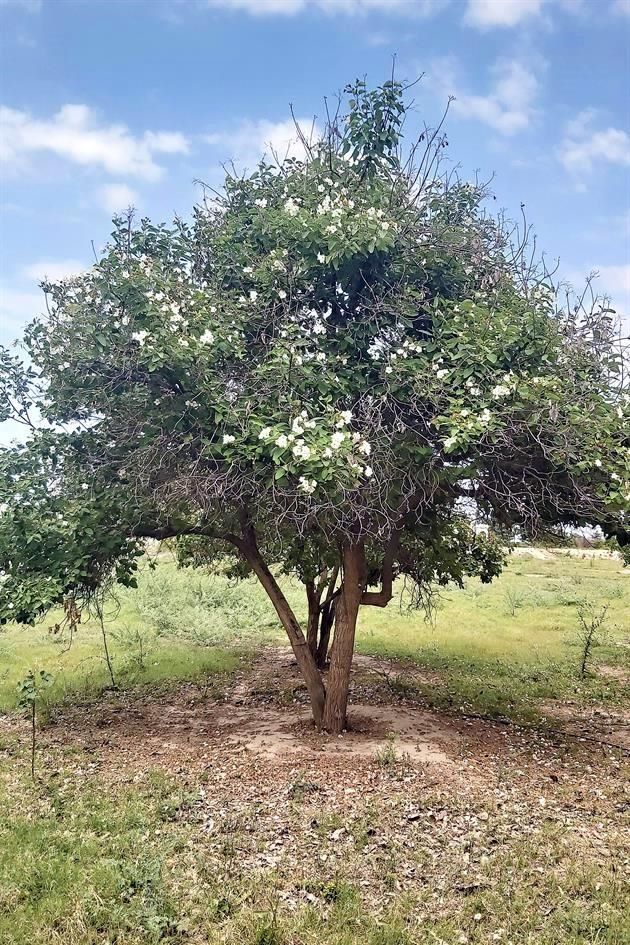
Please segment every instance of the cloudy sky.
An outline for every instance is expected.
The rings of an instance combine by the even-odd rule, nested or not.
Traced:
[[[306,122],[322,114],[322,100],[359,75],[376,84],[388,76],[395,53],[399,78],[424,77],[415,89],[415,123],[436,122],[451,94],[455,96],[448,119],[449,159],[466,175],[494,176],[495,206],[517,217],[522,202],[549,259],[560,258],[563,274],[576,281],[598,269],[600,290],[610,292],[620,309],[630,314],[630,0],[0,0],[0,152],[1,194],[0,343],[14,339],[25,322],[43,309],[37,280],[77,272],[92,261],[92,245],[101,246],[109,235],[111,214],[130,205],[159,221],[187,211],[200,194],[195,179],[216,183],[228,158],[250,168],[269,143],[282,150],[291,134],[289,102]]]

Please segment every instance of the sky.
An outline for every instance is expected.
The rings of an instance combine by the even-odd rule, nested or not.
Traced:
[[[223,163],[231,159],[250,169],[270,144],[282,153],[293,134],[289,106],[306,124],[322,116],[324,95],[333,100],[343,86],[360,75],[375,85],[389,77],[395,55],[397,76],[416,83],[410,129],[438,121],[452,95],[447,121],[448,159],[466,177],[492,178],[493,206],[518,219],[522,205],[537,234],[537,246],[577,286],[590,271],[599,271],[598,289],[611,295],[618,310],[630,317],[630,0],[0,0],[0,344],[14,341],[27,321],[44,310],[38,280],[73,274],[88,266],[109,235],[112,214],[131,205],[158,222],[186,214],[201,195],[198,180],[220,186]]]

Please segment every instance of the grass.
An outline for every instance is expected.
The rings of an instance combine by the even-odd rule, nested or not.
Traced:
[[[628,852],[616,820],[621,782],[616,760],[606,770],[601,752],[586,769],[562,753],[550,760],[536,748],[529,782],[523,783],[524,760],[516,755],[478,765],[487,787],[471,783],[451,792],[437,780],[432,788],[399,751],[394,738],[387,739],[371,763],[368,793],[362,772],[352,772],[346,795],[355,804],[351,812],[332,803],[327,792],[334,773],[288,768],[274,772],[254,762],[254,800],[244,807],[239,792],[249,765],[247,754],[230,756],[226,774],[214,757],[203,772],[150,770],[111,778],[90,744],[41,740],[36,783],[29,778],[25,728],[9,724],[0,730],[0,945],[427,945],[622,945],[630,939],[628,899],[622,878]],[[548,559],[513,557],[505,574],[492,585],[445,591],[431,623],[393,603],[388,610],[364,609],[356,642],[359,652],[397,662],[389,684],[393,695],[476,712],[522,718],[540,713],[542,700],[560,698],[594,706],[615,706],[628,699],[622,677],[598,673],[598,666],[628,668],[630,581],[614,560],[558,556]],[[219,692],[247,657],[263,644],[283,640],[270,605],[252,581],[235,587],[222,579],[178,570],[164,560],[155,572],[143,570],[138,592],[122,592],[109,604],[106,625],[116,678],[121,691],[164,692],[181,680],[193,680]],[[0,635],[0,713],[15,709],[17,683],[29,668],[49,670],[56,677],[43,708],[94,700],[109,684],[99,626],[92,620],[80,626],[72,643],[46,630],[53,618],[34,628],[10,627]],[[606,642],[596,648],[590,673],[581,678],[576,607],[582,599],[609,604]],[[308,852],[295,864],[278,856],[270,867],[265,858],[285,836]],[[287,593],[299,613],[304,611],[299,588],[287,582]],[[548,791],[557,811],[539,806],[539,795]],[[259,833],[268,804],[271,834]],[[245,866],[247,855],[260,859],[257,869]],[[210,812],[216,825],[211,835],[204,827]],[[419,819],[408,819],[411,801]]]
[[[119,590],[106,607],[105,628],[117,687],[124,690],[140,686],[156,688],[171,685],[182,680],[213,680],[236,669],[242,655],[278,634],[273,615],[261,594],[248,582],[242,586],[242,607],[237,604],[239,589],[220,579],[178,569],[167,560],[155,572],[146,567],[141,571],[138,591]],[[112,684],[105,659],[101,627],[94,617],[86,617],[70,641],[66,632],[56,633],[51,629],[60,618],[53,612],[35,627],[11,626],[0,633],[0,712],[11,710],[16,704],[16,686],[30,668],[48,670],[55,679],[44,700],[44,708],[74,701],[90,701]]]
[[[608,854],[605,865],[576,855],[570,832],[557,823],[504,842],[489,862],[481,863],[469,888],[462,881],[461,857],[445,848],[437,865],[422,846],[408,854],[420,878],[413,891],[397,892],[402,866],[395,844],[383,856],[380,872],[380,906],[376,909],[352,874],[361,848],[352,844],[343,864],[331,867],[320,861],[291,874],[281,868],[242,872],[237,851],[244,837],[232,829],[218,857],[206,846],[195,812],[201,796],[162,773],[147,772],[138,783],[103,792],[97,779],[76,778],[76,770],[58,768],[45,784],[30,784],[21,766],[4,766],[0,786],[0,945],[153,945],[157,943],[256,945],[418,945],[428,942],[465,943],[511,942],[515,945],[624,945],[629,931],[622,874],[623,850],[620,844]],[[497,810],[490,799],[474,797],[450,801],[448,817],[497,818]],[[295,815],[294,830],[300,832],[300,818],[322,815],[315,806]],[[444,797],[437,798],[440,809],[445,809]]]
[[[440,674],[440,683],[425,684],[399,673],[399,686],[435,704],[502,716],[528,718],[536,714],[539,700],[569,697],[582,703],[615,704],[629,697],[622,679],[591,672],[581,679],[577,608],[580,601],[609,602],[606,643],[594,649],[594,663],[630,670],[630,575],[613,558],[583,558],[560,554],[548,560],[520,556],[511,558],[506,572],[490,586],[472,580],[466,588],[444,590],[431,622],[396,600],[387,609],[363,608],[357,636],[357,652],[407,662],[410,666]],[[142,570],[138,591],[120,591],[108,607],[106,627],[118,685],[124,688],[140,685],[164,685],[182,679],[197,679],[235,670],[239,655],[253,651],[266,642],[285,642],[272,607],[257,584],[250,580],[235,586],[221,577],[180,570],[163,560],[156,571]],[[80,626],[70,648],[67,639],[49,632],[54,616],[35,627],[13,627],[0,634],[0,711],[15,707],[17,683],[30,668],[48,670],[56,678],[46,698],[49,705],[70,700],[94,698],[110,682],[104,658],[100,627],[92,620]],[[285,581],[287,595],[299,615],[303,617],[304,603],[300,587]]]
[[[541,700],[562,698],[599,705],[620,703],[628,699],[628,688],[622,678],[589,672],[583,679],[579,672],[581,654],[578,635],[577,605],[583,600],[608,604],[606,643],[594,649],[592,671],[600,664],[630,671],[630,572],[624,572],[618,562],[609,558],[583,558],[560,554],[546,560],[524,556],[512,557],[504,574],[490,586],[472,580],[464,590],[446,590],[438,602],[433,620],[428,622],[400,607],[362,613],[357,643],[358,652],[409,662],[410,666],[439,673],[440,683],[423,684],[399,674],[398,683],[409,696],[414,689],[429,703],[511,718],[530,718],[537,715],[537,703]]]

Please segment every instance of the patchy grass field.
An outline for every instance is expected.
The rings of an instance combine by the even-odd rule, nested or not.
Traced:
[[[0,821],[0,945],[321,945],[409,945],[625,943],[629,940],[627,754],[617,747],[627,734],[630,579],[613,558],[513,556],[507,573],[493,585],[446,592],[430,623],[393,605],[386,611],[365,610],[361,625],[352,695],[351,732],[335,740],[314,735],[309,726],[303,688],[266,601],[253,583],[232,587],[219,579],[176,570],[168,561],[142,574],[140,589],[111,603],[106,624],[117,687],[113,691],[103,659],[101,629],[92,621],[79,628],[72,645],[40,628],[11,628],[0,635]],[[50,670],[56,679],[42,706],[35,784],[30,780],[27,721],[15,710],[15,684],[29,668]],[[579,673],[576,607],[581,600],[609,607],[603,636],[584,679]],[[301,610],[298,588],[289,587],[293,602]]]
[[[630,569],[623,569],[618,560],[606,555],[584,557],[540,552],[513,555],[504,576],[487,586],[471,580],[465,590],[444,589],[430,621],[407,607],[405,594],[386,609],[362,608],[357,645],[358,652],[404,663],[393,684],[417,690],[424,700],[490,714],[525,717],[536,715],[538,700],[569,698],[584,704],[611,705],[626,700],[630,653]],[[178,679],[200,679],[235,667],[235,653],[253,652],[266,643],[285,642],[272,607],[255,581],[233,584],[220,577],[178,570],[167,558],[155,570],[143,569],[138,591],[120,591],[107,608],[106,629],[118,687],[168,683]],[[35,628],[19,627],[0,632],[0,712],[16,705],[16,684],[31,667],[48,669],[56,677],[46,703],[91,698],[111,683],[103,655],[101,628],[93,618],[79,628],[70,647],[67,637],[49,632],[54,615]],[[605,626],[593,654],[592,673],[579,677],[580,654],[576,607],[582,601],[609,606]],[[304,603],[300,586],[285,581],[287,595],[298,614],[303,616]],[[428,684],[415,671],[419,668],[428,671]]]

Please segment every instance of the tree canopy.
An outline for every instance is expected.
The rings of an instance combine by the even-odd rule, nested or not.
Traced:
[[[606,304],[573,305],[564,300],[543,264],[531,258],[525,234],[485,213],[486,189],[443,171],[444,135],[426,129],[408,145],[404,142],[405,88],[393,79],[374,91],[355,82],[316,141],[296,127],[303,153],[299,158],[272,156],[246,176],[228,173],[222,193],[208,192],[189,220],[161,226],[129,215],[115,219],[111,242],[88,273],[44,287],[49,312],[24,332],[29,368],[3,353],[0,414],[34,426],[27,443],[0,452],[0,619],[29,621],[69,595],[85,599],[112,580],[130,584],[146,537],[179,539],[183,561],[197,563],[231,551],[260,578],[280,616],[306,680],[316,722],[336,731],[343,727],[357,613],[361,604],[386,605],[397,575],[409,579],[421,603],[432,586],[476,575],[487,581],[500,571],[503,554],[497,541],[474,532],[469,509],[506,531],[518,526],[530,535],[559,524],[596,524],[627,542],[629,414],[623,355]],[[329,677],[278,586],[274,565],[298,573],[308,592],[310,616],[335,622]],[[30,423],[34,407],[45,423]]]

